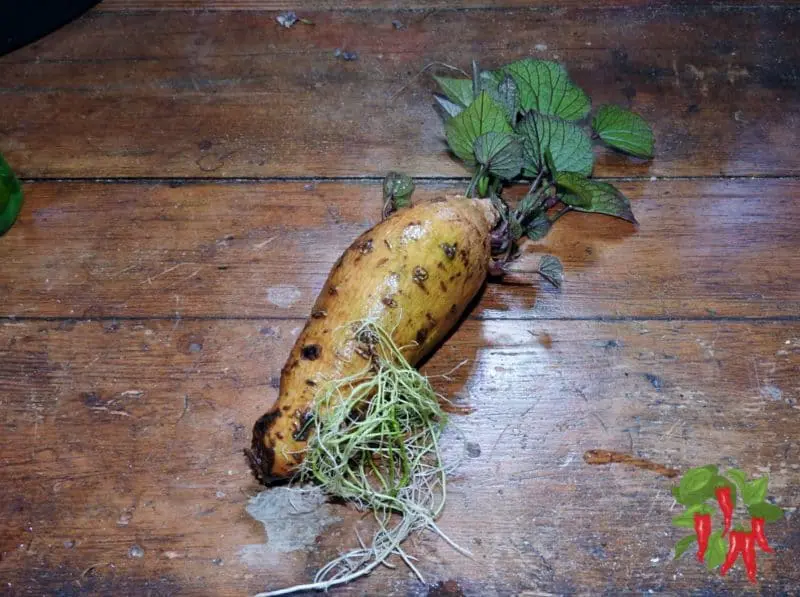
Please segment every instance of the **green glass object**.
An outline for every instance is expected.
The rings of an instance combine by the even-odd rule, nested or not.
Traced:
[[[23,204],[23,194],[21,186],[17,178],[11,168],[0,153],[0,236],[6,233],[15,222]]]

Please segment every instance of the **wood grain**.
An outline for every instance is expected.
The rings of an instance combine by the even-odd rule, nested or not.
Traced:
[[[582,8],[587,4],[581,0],[504,0],[500,2],[489,0],[303,0],[296,1],[288,0],[106,0],[98,6],[97,11],[178,11],[195,10],[218,11],[293,11],[304,12],[324,10],[352,10],[357,9],[403,11],[448,11],[470,9],[526,8],[539,9],[568,8]],[[691,3],[671,0],[602,0],[593,2],[594,6],[605,8],[628,8],[645,6],[654,9],[666,8],[671,5]],[[752,0],[727,0],[723,2],[714,2],[717,9],[752,4]],[[769,5],[793,5],[793,0],[771,0]]]
[[[446,152],[441,121],[433,107],[431,78],[411,78],[434,60],[466,68],[473,57],[491,68],[525,55],[565,61],[575,80],[589,92],[596,105],[613,101],[640,111],[655,127],[657,160],[641,164],[598,149],[597,176],[797,175],[800,168],[793,142],[800,105],[797,72],[790,65],[800,62],[800,49],[793,39],[800,13],[790,8],[674,6],[616,8],[562,8],[409,12],[405,29],[394,30],[392,13],[384,11],[333,11],[308,13],[317,25],[284,29],[275,24],[273,13],[195,11],[147,13],[93,12],[35,44],[0,59],[0,91],[4,100],[0,120],[0,149],[23,176],[34,178],[71,177],[209,177],[382,176],[392,168],[420,176],[465,176],[465,172]],[[359,53],[351,63],[334,57],[336,47]]]
[[[436,377],[469,359],[449,380],[433,377],[437,388],[476,407],[475,414],[454,420],[469,441],[468,457],[453,480],[442,529],[476,554],[473,562],[430,537],[408,548],[431,583],[455,579],[467,595],[517,595],[529,592],[572,593],[743,591],[747,581],[739,568],[724,582],[701,569],[690,556],[673,563],[669,550],[682,533],[670,527],[672,482],[651,472],[625,466],[593,467],[581,461],[584,450],[598,448],[629,452],[681,469],[713,460],[770,475],[770,493],[782,507],[796,508],[800,500],[800,454],[795,431],[799,406],[800,326],[795,322],[764,323],[700,322],[572,322],[468,321],[424,368]],[[0,474],[0,576],[9,595],[66,594],[239,595],[305,580],[324,559],[353,544],[359,516],[339,506],[343,521],[321,536],[314,550],[280,554],[265,553],[246,564],[243,547],[264,542],[263,530],[242,511],[248,495],[256,490],[241,453],[253,421],[276,397],[276,377],[303,320],[242,321],[5,322],[0,328],[0,427],[4,438]],[[768,526],[777,554],[760,556],[762,592],[788,595],[800,580],[800,530],[794,517]],[[425,595],[427,591],[402,569],[382,570],[336,594]],[[143,547],[143,558],[128,557],[132,545]]]
[[[133,184],[36,183],[26,185],[27,201],[19,221],[1,243],[0,315],[19,317],[163,317],[306,317],[336,258],[361,233],[379,220],[382,204],[380,185],[374,183],[158,184],[144,182]],[[514,268],[535,271],[541,253],[549,251],[563,260],[566,272],[563,289],[557,292],[531,273],[515,275],[515,285],[490,284],[472,315],[483,318],[768,317],[795,318],[800,311],[800,255],[797,251],[800,183],[793,180],[718,180],[666,181],[619,183],[632,200],[640,228],[605,216],[574,213],[562,218],[542,243],[530,246]],[[419,201],[464,188],[423,183],[414,197]]]

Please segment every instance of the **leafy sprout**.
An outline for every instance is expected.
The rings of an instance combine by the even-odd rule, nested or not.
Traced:
[[[629,200],[612,185],[591,180],[594,161],[592,139],[598,139],[612,149],[645,159],[653,157],[654,136],[651,128],[640,115],[615,105],[605,105],[596,110],[589,127],[591,101],[584,91],[573,82],[563,66],[555,62],[525,58],[495,70],[482,70],[473,62],[473,78],[434,77],[443,93],[435,98],[443,110],[447,140],[451,151],[474,173],[467,192],[469,196],[498,195],[504,183],[533,181],[528,192],[513,210],[507,210],[508,228],[514,232],[514,243],[525,235],[531,240],[540,240],[558,218],[572,210],[606,214],[636,223]]]

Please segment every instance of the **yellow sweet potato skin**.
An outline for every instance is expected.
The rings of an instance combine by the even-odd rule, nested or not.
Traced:
[[[363,371],[369,362],[345,326],[357,320],[370,320],[393,332],[392,337],[412,365],[420,361],[446,336],[485,281],[491,256],[490,232],[498,216],[488,201],[453,197],[424,202],[394,214],[360,236],[336,262],[282,371],[279,396],[273,408],[256,422],[249,458],[258,478],[264,482],[271,482],[291,475],[302,460],[308,437],[302,430],[319,385],[328,379],[338,379]]]

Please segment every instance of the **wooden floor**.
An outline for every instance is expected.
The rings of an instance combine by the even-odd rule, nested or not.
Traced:
[[[639,165],[607,152],[599,157],[594,175],[617,180],[632,202],[640,227],[600,216],[568,215],[523,260],[531,265],[544,250],[561,257],[566,271],[564,287],[490,285],[467,320],[424,368],[432,376],[469,362],[436,387],[475,406],[474,414],[456,420],[469,439],[469,456],[453,481],[441,528],[475,555],[470,560],[429,535],[409,547],[429,585],[416,581],[406,568],[382,569],[333,595],[506,595],[664,593],[796,595],[800,584],[800,214],[800,8],[791,2],[755,3],[584,2],[393,1],[108,0],[68,27],[0,59],[0,150],[23,179],[26,201],[20,220],[0,244],[0,595],[246,595],[307,580],[326,559],[355,544],[359,517],[344,507],[313,549],[280,554],[258,549],[265,532],[243,509],[258,488],[242,456],[253,422],[274,401],[280,369],[333,262],[354,237],[381,218],[381,177],[392,168],[417,176],[418,198],[466,188],[466,172],[447,155],[428,77],[411,78],[433,60],[466,67],[473,57],[492,67],[525,55],[562,61],[596,104],[612,101],[634,108],[655,125],[657,158]],[[790,515],[768,528],[777,553],[760,557],[759,584],[752,588],[739,568],[723,579],[707,572],[691,558],[670,559],[677,538],[670,479],[622,465],[590,467],[581,456],[595,447],[627,452],[681,469],[712,463],[770,475],[770,494]],[[276,11],[290,8],[315,22],[285,30],[275,23]],[[354,62],[335,58],[335,48],[358,53]]]

